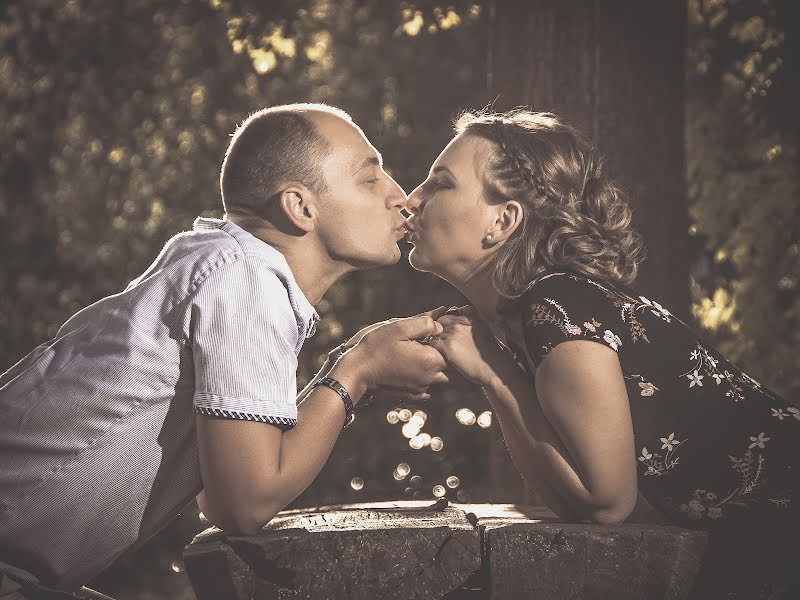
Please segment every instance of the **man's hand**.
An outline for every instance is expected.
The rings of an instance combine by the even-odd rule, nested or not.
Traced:
[[[349,339],[345,344],[345,348],[350,349],[359,343],[367,334],[381,326],[401,320],[403,318],[393,318],[386,320],[371,324],[364,327]],[[425,316],[430,316],[435,320],[441,317],[448,310],[443,306],[419,314],[409,318]]]
[[[441,308],[420,316],[390,320],[367,332],[352,350],[348,351],[331,371],[331,376],[339,380],[350,392],[354,399],[359,398],[368,389],[388,388],[396,393],[423,395],[429,386],[436,383],[445,383],[449,380],[443,371],[446,364],[440,353],[432,347],[420,343],[424,338],[442,333],[442,327],[433,318],[445,310]]]

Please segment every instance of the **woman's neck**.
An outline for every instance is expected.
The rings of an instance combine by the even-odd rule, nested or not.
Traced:
[[[497,337],[505,341],[506,331],[504,320],[500,314],[499,307],[503,299],[494,286],[490,269],[483,268],[475,271],[465,282],[452,282],[455,287],[465,296]]]

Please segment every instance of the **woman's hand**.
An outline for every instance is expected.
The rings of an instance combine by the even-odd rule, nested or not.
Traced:
[[[441,353],[450,366],[459,372],[467,379],[480,386],[488,386],[496,376],[496,366],[501,361],[510,359],[498,348],[489,329],[473,311],[462,310],[462,314],[447,314],[437,319],[444,329],[441,334],[429,340],[429,344]]]

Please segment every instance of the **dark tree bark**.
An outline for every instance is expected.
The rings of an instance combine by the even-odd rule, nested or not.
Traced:
[[[634,287],[656,299],[683,320],[689,317],[688,217],[684,178],[684,57],[686,42],[685,2],[570,0],[492,0],[490,4],[490,29],[488,85],[496,110],[529,105],[533,110],[554,112],[570,121],[589,137],[606,157],[611,171],[630,196],[636,228],[642,233],[649,253]],[[519,479],[498,439],[494,441],[492,461],[495,490],[519,490]]]

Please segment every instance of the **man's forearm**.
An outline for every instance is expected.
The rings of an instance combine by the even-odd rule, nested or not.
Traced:
[[[302,393],[303,397],[299,406],[297,424],[294,428],[282,434],[278,469],[269,483],[270,493],[258,516],[259,525],[265,524],[297,497],[312,483],[324,466],[341,432],[345,417],[344,403],[337,393],[326,387],[313,385],[314,381],[328,374],[340,380],[348,390],[355,403],[364,390],[355,377],[350,378],[347,368],[340,366],[334,371],[331,366],[325,371],[324,366]]]

